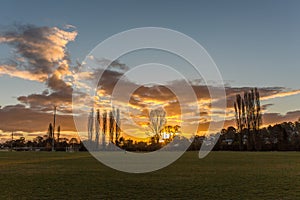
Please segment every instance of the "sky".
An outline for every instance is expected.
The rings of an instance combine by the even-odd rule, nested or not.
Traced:
[[[99,43],[114,34],[134,28],[143,27],[162,27],[179,31],[191,37],[204,47],[216,63],[228,88],[228,94],[234,94],[246,87],[258,87],[261,91],[264,105],[268,105],[264,111],[269,118],[264,122],[274,123],[286,120],[297,120],[300,116],[299,104],[300,100],[299,88],[300,60],[299,56],[300,48],[300,1],[285,1],[170,1],[90,1],[86,2],[78,1],[9,1],[3,0],[0,6],[0,64],[2,71],[0,75],[0,86],[1,96],[0,103],[2,107],[0,117],[12,121],[14,117],[13,112],[20,113],[25,112],[33,119],[20,119],[19,127],[29,126],[22,124],[35,120],[43,109],[41,105],[42,98],[43,102],[56,98],[58,103],[65,100],[64,109],[71,104],[62,94],[69,94],[71,85],[66,79],[72,74],[72,67],[84,60],[86,55]],[[46,33],[50,32],[55,37],[52,41],[61,41],[52,47],[58,48],[56,52],[47,52],[42,46],[38,55],[27,56],[30,51],[25,51],[22,46],[28,47],[26,42],[32,42],[33,39],[21,42],[16,40],[16,34],[22,36],[22,31],[26,30],[32,34],[37,33],[33,29]],[[120,58],[119,62],[131,67],[142,61],[148,61],[149,52],[136,54],[133,59],[129,56]],[[41,125],[51,116],[47,103],[47,115],[40,126],[46,128],[20,128],[16,131],[33,134],[39,134],[47,129],[47,125]],[[0,123],[1,137],[5,138],[11,127],[8,122]],[[36,62],[38,57],[48,59],[49,63],[35,63],[33,68],[27,59],[32,59]],[[61,118],[67,120],[70,124],[69,109],[61,113]],[[36,98],[38,93],[40,100],[29,103],[29,97]],[[73,132],[74,128],[65,125],[66,132]],[[37,37],[43,45],[47,45],[42,38]],[[229,111],[228,125],[233,116]],[[55,55],[51,59],[43,55]],[[182,63],[173,61],[174,66]],[[11,64],[9,69],[2,66]],[[25,69],[21,66],[24,62],[25,54]],[[164,55],[158,53],[158,60],[162,60],[159,56]],[[42,95],[47,88],[49,93]],[[233,103],[229,96],[228,104]],[[15,41],[7,41],[10,32],[10,39]],[[18,104],[20,110],[15,110]],[[19,104],[26,106],[21,108]]]

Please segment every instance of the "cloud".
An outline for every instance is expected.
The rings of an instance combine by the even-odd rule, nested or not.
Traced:
[[[20,131],[28,133],[43,131],[46,133],[49,124],[53,119],[53,114],[49,112],[42,112],[29,108],[25,108],[27,107],[23,105],[19,104],[18,105],[6,106],[0,109],[0,128],[3,132]],[[61,114],[57,116],[57,125],[61,124],[62,130],[67,131],[76,131],[74,124],[72,115],[65,115]]]
[[[293,122],[297,121],[300,117],[300,110],[298,110],[294,111],[288,112],[284,114],[276,113],[264,113],[263,116],[263,122],[265,125],[269,125],[278,124],[284,122]]]
[[[67,59],[68,61],[68,56],[66,53],[66,46],[68,42],[73,41],[77,35],[77,31],[71,31],[71,32],[54,27],[38,27],[31,25],[19,25],[13,30],[8,31],[0,33],[0,42],[6,44],[10,46],[14,49],[14,59],[15,65],[12,65],[20,71],[26,71],[34,75],[47,75],[52,74],[62,63],[63,65]],[[6,70],[10,69],[14,72],[14,69],[6,67]],[[0,69],[4,69],[5,66],[1,65]]]
[[[14,49],[14,53],[13,57],[0,64],[0,75],[6,75],[44,83],[48,89],[39,93],[26,95],[18,97],[20,104],[8,106],[0,108],[0,130],[5,131],[11,131],[13,130],[34,133],[43,131],[47,131],[48,125],[52,120],[52,115],[53,105],[57,105],[59,110],[58,117],[61,123],[63,130],[70,131],[76,131],[72,116],[72,96],[74,93],[71,82],[79,80],[83,82],[75,82],[85,90],[91,89],[87,83],[93,83],[98,86],[98,106],[106,110],[109,97],[115,99],[118,106],[126,113],[128,106],[132,117],[139,118],[134,121],[138,124],[145,124],[150,107],[159,105],[164,107],[168,115],[168,122],[175,124],[180,122],[181,109],[185,110],[184,115],[189,116],[187,122],[192,124],[199,123],[199,119],[195,117],[195,114],[201,114],[200,120],[201,124],[198,131],[206,131],[210,123],[220,123],[219,121],[211,122],[211,115],[224,117],[224,110],[217,105],[222,99],[211,99],[208,89],[221,90],[219,88],[208,85],[203,85],[203,82],[195,81],[190,82],[191,89],[195,92],[196,100],[192,98],[193,96],[188,94],[185,87],[187,83],[183,80],[174,80],[163,86],[159,85],[140,86],[136,83],[131,81],[125,77],[125,73],[129,71],[130,67],[119,61],[111,61],[104,58],[100,59],[90,55],[90,58],[96,65],[101,66],[110,65],[105,71],[100,67],[90,72],[84,73],[75,73],[78,67],[72,67],[67,49],[68,43],[75,40],[77,33],[73,26],[67,24],[66,29],[62,29],[55,27],[38,27],[31,25],[21,25],[12,30],[0,33],[0,43],[6,44]],[[225,89],[227,102],[225,126],[234,125],[234,116],[233,103],[237,94],[253,89],[249,87],[232,87],[227,84]],[[266,100],[298,94],[300,90],[291,90],[281,87],[260,87],[259,90],[262,102]],[[286,120],[293,120],[298,117],[299,111],[295,111],[282,115],[275,113],[265,113],[263,117],[264,124]],[[136,88],[129,99],[125,98],[130,88]],[[273,104],[269,103],[261,105],[264,112]],[[117,97],[112,95],[117,85],[120,89]],[[84,94],[77,93],[82,100],[80,103],[85,104]],[[212,110],[211,104],[214,100],[217,106]],[[176,94],[170,88],[176,89]],[[195,105],[200,106],[199,111]],[[179,102],[179,96],[182,97]],[[135,127],[128,125],[133,129]],[[102,77],[98,76],[102,73]]]
[[[285,97],[298,94],[300,93],[300,90],[288,90],[287,88],[281,87],[260,87],[262,88],[258,88],[258,90],[260,94],[260,100],[263,102],[271,99]],[[236,95],[239,94],[242,96],[244,95],[244,92],[249,91],[254,88],[248,87],[233,87],[227,86],[226,88],[227,108],[233,108],[234,101],[236,100]],[[271,106],[269,102],[267,106]],[[264,105],[265,104],[261,105],[264,106]]]
[[[267,100],[277,98],[285,97],[295,95],[300,94],[300,90],[294,90],[290,91],[279,91],[276,93],[272,94],[268,96],[263,96],[262,95],[261,100]]]
[[[30,94],[26,96],[21,96],[16,99],[22,104],[7,106],[0,109],[0,130],[5,131],[21,131],[29,133],[41,131],[47,131],[48,125],[52,120],[52,114],[53,106],[57,105],[59,110],[57,119],[62,125],[62,129],[68,131],[76,131],[71,113],[72,97],[73,90],[71,84],[73,74],[70,64],[69,54],[67,50],[67,44],[75,39],[77,32],[73,27],[67,26],[73,31],[60,29],[56,27],[38,27],[31,25],[20,25],[11,30],[0,33],[0,43],[6,44],[13,48],[13,56],[0,64],[0,75],[7,75],[12,77],[16,77],[28,80],[36,81],[45,83],[48,89],[38,94]]]
[[[161,85],[140,86],[124,77],[129,67],[125,67],[124,64],[115,64],[116,68],[112,67],[103,72],[102,70],[94,73],[87,78],[99,80],[99,76],[97,73],[104,72],[98,84],[98,92],[99,96],[98,100],[102,102],[98,105],[103,108],[104,108],[116,88],[118,88],[117,96],[112,97],[118,106],[116,107],[124,107],[124,114],[129,106],[130,115],[137,124],[145,124],[149,110],[154,105],[161,105],[167,111],[169,122],[180,123],[181,108],[184,108],[186,112],[185,115],[190,115],[187,121],[192,124],[195,123],[199,123],[199,119],[194,117],[195,113],[201,113],[200,122],[200,127],[198,131],[206,131],[210,123],[221,124],[217,121],[212,122],[211,116],[216,116],[215,120],[225,118],[225,126],[235,125],[233,104],[237,94],[243,95],[245,91],[250,91],[253,87],[233,87],[227,84],[225,88],[227,105],[225,114],[224,110],[218,107],[220,99],[211,99],[209,89],[220,90],[220,88],[211,86],[204,85],[200,82],[190,82],[192,88],[195,93],[200,110],[196,110],[195,103],[191,95],[188,95],[184,87],[185,81],[183,80],[175,80],[163,86]],[[268,107],[274,105],[269,102],[264,105],[264,101],[275,98],[283,97],[300,93],[300,90],[295,90],[291,91],[283,87],[262,87],[257,89],[259,90],[262,102],[262,111],[266,112]],[[130,99],[126,98],[128,92],[131,88],[138,88],[132,93]],[[169,88],[177,88],[178,93],[176,95]],[[211,104],[213,101],[217,106],[212,109]],[[182,96],[181,102],[180,103],[177,97]],[[267,119],[264,124],[271,123]],[[267,114],[264,118],[268,119]],[[110,61],[104,61],[108,63]],[[121,68],[118,66],[124,66]]]
[[[31,25],[20,25],[11,30],[0,33],[0,43],[4,43],[10,46],[14,49],[14,55],[12,59],[7,59],[6,63],[0,63],[0,75],[7,75],[34,81],[44,82],[49,89],[40,94],[31,94],[27,96],[21,96],[17,98],[21,103],[29,105],[31,109],[42,111],[52,110],[53,105],[58,105],[62,108],[61,111],[66,112],[70,112],[71,108],[72,94],[73,90],[71,84],[73,74],[70,68],[70,60],[66,45],[71,41],[74,41],[77,35],[77,31],[72,27],[68,26],[67,28],[72,28],[73,31],[60,29],[56,27],[38,27]]]
[[[70,113],[71,112],[72,94],[73,93],[65,93],[61,91],[57,91],[59,92],[54,92],[50,94],[47,94],[47,92],[45,92],[41,94],[31,94],[27,96],[21,96],[17,98],[19,102],[29,105],[31,109],[42,111],[52,111],[54,105],[58,106],[58,110],[61,112],[66,112]]]
[[[32,74],[31,72],[27,71],[21,71],[14,65],[8,65],[4,64],[6,65],[0,65],[0,76],[3,75],[8,75],[8,76],[20,78],[28,80],[41,82],[47,79],[49,77],[45,74]]]
[[[14,132],[13,135],[15,137],[23,137],[25,135],[22,133],[18,132]]]

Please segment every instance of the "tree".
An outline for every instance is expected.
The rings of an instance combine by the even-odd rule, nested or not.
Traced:
[[[248,143],[249,149],[254,150],[260,150],[261,148],[261,142],[259,136],[259,130],[262,123],[261,113],[260,102],[260,96],[258,91],[256,87],[253,91],[253,89],[249,92],[245,92],[244,97],[246,112],[247,125],[248,133]]]
[[[237,128],[239,134],[238,135],[239,149],[242,150],[243,150],[243,131],[245,127],[246,123],[245,110],[244,100],[241,98],[240,94],[237,94],[236,97],[236,102],[234,102],[235,115]]]
[[[88,139],[91,146],[92,139],[93,137],[94,125],[94,109],[92,108],[89,115],[88,120]]]
[[[37,148],[38,147],[42,147],[43,145],[43,137],[39,136],[37,136],[37,137],[33,139],[34,143],[36,143]]]
[[[14,142],[16,147],[24,147],[25,145],[25,137],[21,137],[18,139],[14,141],[16,142]]]
[[[173,126],[171,125],[166,125],[162,128],[161,132],[164,134],[166,134],[164,140],[164,141],[166,144],[172,141],[175,136],[179,133],[179,130],[180,126],[178,125]]]
[[[119,142],[120,132],[121,131],[120,128],[121,123],[120,120],[120,111],[121,110],[117,109],[116,118],[116,120],[115,127],[116,125],[115,130],[115,143],[118,147]]]
[[[103,119],[102,127],[102,143],[103,149],[105,149],[106,143],[105,139],[106,137],[107,122],[107,113],[105,110],[103,114],[102,115],[102,121]]]
[[[60,134],[60,129],[61,131],[60,124],[57,129],[57,141],[59,144]]]
[[[115,123],[114,116],[115,116],[112,110],[111,112],[110,110],[109,115],[109,140],[112,144],[114,141],[114,133]]]
[[[55,132],[56,118],[56,108],[58,107],[54,106],[53,121],[53,127],[52,132],[53,130],[52,137],[52,142],[51,140],[52,143],[51,148],[53,152],[55,149],[54,144],[55,146]]]
[[[250,92],[246,92],[245,91],[244,96],[243,100],[242,98],[238,93],[236,97],[236,101],[234,104],[236,122],[238,129],[239,135],[239,139],[240,149],[242,146],[242,133],[245,127],[247,130],[247,140],[248,150],[259,150],[261,147],[261,142],[259,136],[259,130],[262,123],[261,113],[260,100],[260,96],[258,91],[256,87],[254,90],[253,88]]]
[[[52,123],[49,124],[49,125],[47,134],[49,139],[53,138],[52,137],[53,131]]]
[[[95,139],[96,145],[96,149],[97,151],[99,147],[99,143],[100,127],[100,111],[101,110],[97,109],[95,123],[95,132],[96,136]]]
[[[229,126],[227,129],[226,139],[232,139],[234,142],[236,134],[236,130],[233,126]]]
[[[161,138],[161,131],[165,125],[167,121],[166,118],[166,113],[162,108],[158,108],[158,109],[151,110],[149,114],[149,127],[154,135],[154,137],[157,143],[158,143],[160,138]]]
[[[73,151],[75,146],[77,143],[78,145],[78,140],[75,138],[71,138],[69,142],[69,143],[72,147]]]

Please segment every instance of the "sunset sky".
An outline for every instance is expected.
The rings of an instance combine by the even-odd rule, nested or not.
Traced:
[[[296,121],[300,116],[300,59],[299,55],[300,49],[300,1],[180,1],[89,1],[85,3],[81,1],[1,1],[0,14],[0,89],[1,93],[0,104],[0,141],[9,138],[11,131],[17,132],[16,136],[34,137],[38,135],[45,135],[48,125],[52,120],[52,110],[53,104],[59,105],[59,113],[58,120],[62,127],[63,136],[70,137],[76,135],[71,109],[72,101],[72,87],[78,66],[96,45],[112,35],[129,29],[141,27],[162,27],[177,30],[193,38],[205,48],[217,65],[221,73],[226,86],[227,102],[227,110],[225,126],[234,125],[233,103],[235,95],[249,89],[249,87],[257,87],[260,91],[264,114],[263,119],[264,126],[285,121]],[[173,55],[164,52],[145,50],[121,57],[111,65],[111,69],[106,72],[99,95],[109,95],[114,85],[114,81],[119,80],[126,71],[140,64],[152,62],[157,62],[171,65],[184,71],[189,65]],[[177,124],[180,113],[174,94],[164,87],[142,87],[132,95],[129,106],[135,116],[136,123],[142,125],[147,114],[147,106],[154,102],[163,104],[169,116],[168,121],[172,124]],[[204,118],[210,114],[208,103],[209,99],[206,86],[196,83],[193,88],[200,103],[201,111]],[[210,121],[203,119],[200,124],[199,133],[207,128]],[[125,86],[138,83],[128,80],[123,85]],[[99,64],[106,62],[100,58],[93,57]],[[179,85],[180,80],[165,79]],[[189,99],[186,99],[186,105],[190,105]],[[88,77],[96,77],[96,72]]]

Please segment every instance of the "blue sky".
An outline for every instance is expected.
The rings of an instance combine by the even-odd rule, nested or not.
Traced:
[[[286,87],[292,89],[299,89],[300,61],[299,57],[300,47],[300,1],[294,1],[157,1],[84,1],[13,1],[9,0],[1,2],[0,13],[0,28],[4,30],[15,24],[33,24],[39,26],[53,26],[62,27],[70,24],[76,27],[78,35],[75,41],[68,44],[68,48],[73,62],[77,60],[82,61],[86,55],[100,42],[112,35],[133,28],[151,26],[170,28],[181,32],[193,38],[201,44],[213,58],[222,74],[224,80],[233,86],[256,86],[260,87],[273,86]],[[17,102],[14,97],[24,94],[39,93],[46,87],[42,84],[4,76],[0,78],[0,89],[4,94],[0,101],[1,105],[13,104]],[[282,113],[299,108],[300,96],[296,95],[271,101],[277,105],[272,107],[272,111]],[[0,44],[0,58],[5,59],[11,50]]]
[[[79,33],[76,42],[70,43],[69,48],[73,60],[77,59],[82,60],[86,54],[100,42],[113,34],[132,28],[147,26],[156,26],[170,28],[184,33],[192,37],[205,47],[217,63],[225,79],[235,80],[236,84],[251,84],[255,83],[265,85],[276,84],[294,87],[300,83],[295,81],[300,71],[299,64],[300,41],[299,36],[300,32],[299,13],[300,1],[202,1],[142,1],[91,1],[84,3],[80,1],[28,1],[3,1],[0,10],[0,26],[9,26],[15,23],[29,23],[44,26],[62,26],[69,24],[76,26]],[[259,82],[250,80],[250,75],[262,72],[258,76]],[[281,76],[291,71],[288,79]],[[243,73],[248,75],[243,77]]]

